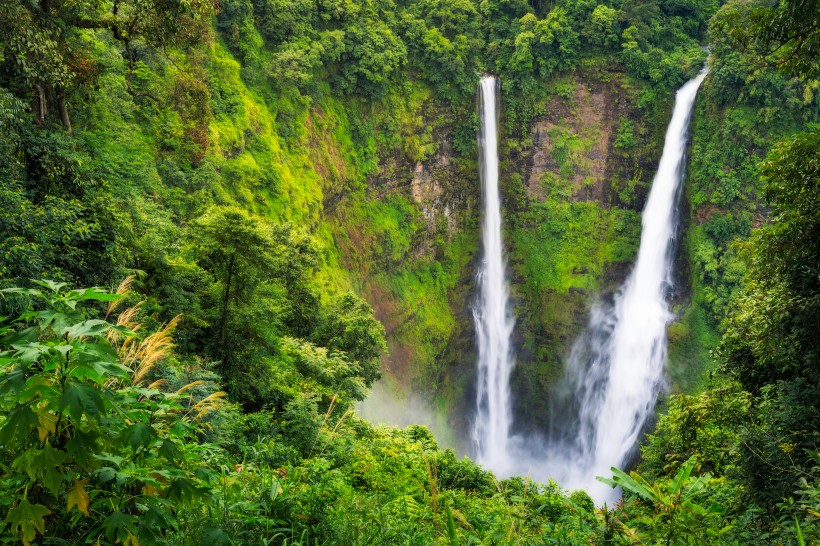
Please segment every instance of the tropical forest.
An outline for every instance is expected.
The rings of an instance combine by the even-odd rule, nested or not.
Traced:
[[[0,0],[0,544],[125,546],[268,545],[820,545],[820,0]]]

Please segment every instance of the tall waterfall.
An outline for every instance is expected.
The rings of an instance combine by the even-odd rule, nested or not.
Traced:
[[[479,300],[473,311],[477,334],[479,354],[478,363],[477,406],[473,430],[473,439],[476,445],[478,461],[500,474],[507,474],[509,462],[508,449],[509,433],[512,416],[511,410],[509,380],[514,364],[510,349],[510,339],[514,322],[509,310],[509,292],[505,276],[505,267],[502,244],[500,202],[498,186],[497,121],[497,98],[498,80],[492,76],[485,76],[480,82],[478,107],[481,120],[481,129],[478,137],[480,170],[485,208],[483,230],[483,259],[477,279],[480,290]]]
[[[677,93],[673,115],[666,134],[662,157],[643,213],[641,243],[634,269],[611,303],[599,305],[593,309],[587,331],[577,340],[569,360],[563,387],[553,404],[553,421],[547,441],[546,475],[553,476],[566,488],[585,488],[598,501],[611,500],[616,494],[612,489],[596,481],[595,476],[610,476],[610,467],[625,465],[634,453],[638,439],[655,404],[662,382],[667,350],[666,328],[672,317],[668,303],[673,281],[672,274],[677,222],[677,211],[684,173],[688,127],[697,91],[706,74],[706,70],[684,85]]]

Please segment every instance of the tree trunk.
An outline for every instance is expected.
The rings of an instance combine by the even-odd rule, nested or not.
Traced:
[[[226,371],[227,357],[228,357],[226,345],[227,337],[227,324],[229,316],[229,307],[233,269],[235,262],[235,255],[231,255],[227,270],[227,273],[223,295],[223,301],[220,322],[220,339],[219,343],[220,355],[222,359],[222,364],[223,376]]]
[[[47,112],[47,105],[45,92],[43,88],[40,84],[35,84],[34,87],[36,91],[37,95],[36,99],[37,103],[36,123],[39,125],[44,125],[45,119]]]
[[[64,91],[62,87],[57,89],[57,99],[58,107],[60,111],[60,115],[63,123],[69,135],[73,135],[73,129],[71,123],[70,118],[65,101]]]

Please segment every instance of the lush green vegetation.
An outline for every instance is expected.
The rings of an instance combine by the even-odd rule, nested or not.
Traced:
[[[407,544],[794,543],[820,541],[818,487],[818,190],[817,5],[807,0],[776,6],[694,0],[533,1],[517,0],[274,0],[74,2],[0,2],[0,290],[0,434],[0,542],[33,544]],[[575,335],[591,297],[617,284],[636,250],[640,211],[657,158],[673,90],[699,69],[710,44],[712,66],[694,120],[685,262],[691,265],[692,298],[671,333],[674,381],[703,392],[672,398],[644,452],[639,475],[615,474],[628,499],[615,509],[595,509],[587,494],[518,478],[501,481],[450,450],[441,450],[426,428],[379,428],[359,419],[353,408],[380,374],[433,395],[450,411],[469,400],[471,275],[477,250],[478,192],[475,182],[475,79],[480,72],[497,72],[503,83],[503,188],[520,330],[519,399],[534,423],[545,418],[543,392],[561,372],[560,354]],[[713,361],[707,353],[722,338]]]

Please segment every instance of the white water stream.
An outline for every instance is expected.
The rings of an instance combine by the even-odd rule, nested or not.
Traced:
[[[546,438],[510,436],[512,418],[509,379],[514,365],[510,347],[513,320],[508,307],[508,289],[504,276],[498,182],[496,78],[483,77],[480,88],[481,133],[479,137],[485,208],[483,243],[484,259],[479,275],[480,301],[474,311],[479,347],[477,409],[473,435],[479,461],[501,476],[528,474],[540,482],[554,477],[565,489],[585,489],[598,502],[616,500],[618,492],[595,480],[596,476],[611,476],[610,467],[629,463],[662,387],[667,350],[666,328],[673,317],[668,302],[672,287],[678,204],[684,173],[688,126],[697,91],[706,74],[705,70],[678,90],[672,117],[667,130],[663,152],[643,214],[640,250],[633,270],[610,304],[600,303],[592,311],[588,329],[575,343],[561,388],[552,401],[552,424]]]
[[[477,278],[480,294],[478,303],[473,309],[478,342],[478,367],[477,404],[473,435],[478,461],[502,476],[508,473],[511,463],[508,452],[508,444],[512,419],[509,380],[514,364],[510,349],[510,338],[514,323],[508,304],[509,291],[505,277],[498,182],[497,123],[497,99],[498,79],[492,76],[485,76],[480,82],[479,105],[481,128],[478,139],[480,171],[485,209],[483,231],[483,259]]]
[[[640,436],[653,410],[662,384],[667,351],[667,327],[673,316],[669,308],[669,298],[673,285],[673,264],[678,221],[677,212],[684,174],[689,121],[698,89],[706,74],[705,70],[677,92],[672,118],[667,130],[663,152],[643,214],[641,242],[634,268],[610,305],[598,305],[593,309],[587,330],[575,344],[567,367],[563,400],[559,397],[553,407],[553,424],[547,442],[546,473],[569,489],[584,488],[598,502],[617,499],[618,493],[595,479],[596,476],[611,476],[611,467],[622,467],[633,456]]]

